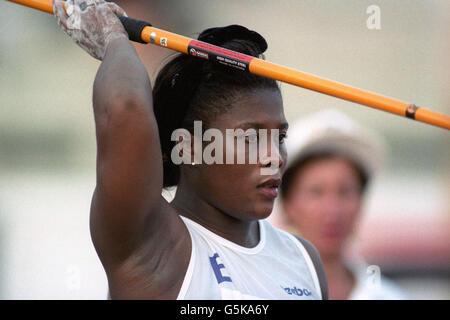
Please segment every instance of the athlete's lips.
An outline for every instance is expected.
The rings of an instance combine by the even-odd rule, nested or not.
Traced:
[[[264,181],[257,186],[259,188],[278,188],[281,184],[281,179],[279,178],[271,178]]]
[[[263,193],[266,197],[271,198],[276,198],[278,195],[278,189],[281,183],[281,179],[279,178],[271,178],[264,181],[260,184],[257,187],[261,193]]]

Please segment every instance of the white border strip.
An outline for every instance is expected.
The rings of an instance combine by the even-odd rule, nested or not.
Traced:
[[[176,300],[182,300],[184,299],[188,289],[191,282],[194,269],[196,254],[195,255],[196,248],[194,245],[193,235],[192,235],[190,230],[185,221],[184,222],[184,217],[180,216],[183,222],[188,230],[191,241],[191,254],[189,263],[183,282]]]

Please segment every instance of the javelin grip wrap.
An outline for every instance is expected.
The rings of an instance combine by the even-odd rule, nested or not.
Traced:
[[[133,41],[146,44],[146,42],[142,40],[141,36],[142,32],[143,29],[148,26],[152,26],[151,24],[145,21],[139,20],[134,19],[123,16],[118,15],[119,20],[120,20],[128,34],[131,41]]]

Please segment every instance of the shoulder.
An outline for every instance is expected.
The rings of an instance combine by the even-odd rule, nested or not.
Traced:
[[[282,236],[286,239],[288,238],[292,241],[298,241],[303,248],[304,248],[311,259],[312,262],[317,275],[321,291],[322,299],[328,300],[328,282],[326,276],[325,270],[318,251],[311,242],[297,235],[278,228],[274,226],[270,223],[266,221],[266,228],[270,228],[274,232]]]
[[[313,263],[318,276],[322,295],[322,299],[328,300],[328,282],[326,276],[325,270],[318,251],[311,242],[297,235],[293,234],[293,235],[304,247],[308,253]]]

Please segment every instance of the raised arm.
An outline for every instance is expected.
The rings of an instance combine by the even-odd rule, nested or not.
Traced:
[[[92,202],[91,215],[91,227],[94,244],[107,265],[122,261],[144,242],[152,224],[148,219],[151,215],[155,220],[160,209],[162,182],[162,161],[157,128],[152,109],[151,85],[148,76],[133,47],[127,38],[122,37],[111,41],[94,82],[93,101],[97,140],[97,183]]]
[[[146,69],[138,57],[136,52],[115,13],[125,15],[124,11],[114,4],[99,1],[94,7],[89,6],[78,12],[78,19],[73,15],[67,16],[61,2],[55,2],[55,14],[61,27],[71,36],[73,40],[94,57],[102,61],[94,82],[93,95],[93,104],[96,128],[97,146],[97,182],[91,204],[91,233],[95,247],[107,272],[112,272],[131,256],[156,239],[161,246],[168,249],[163,241],[170,241],[170,236],[161,237],[162,234],[171,234],[170,229],[175,215],[163,213],[168,206],[161,196],[163,175],[161,151],[156,120],[153,113],[151,84]],[[81,10],[76,1],[73,10]],[[158,256],[157,252],[151,252],[151,256]],[[148,246],[145,251],[149,254]]]

